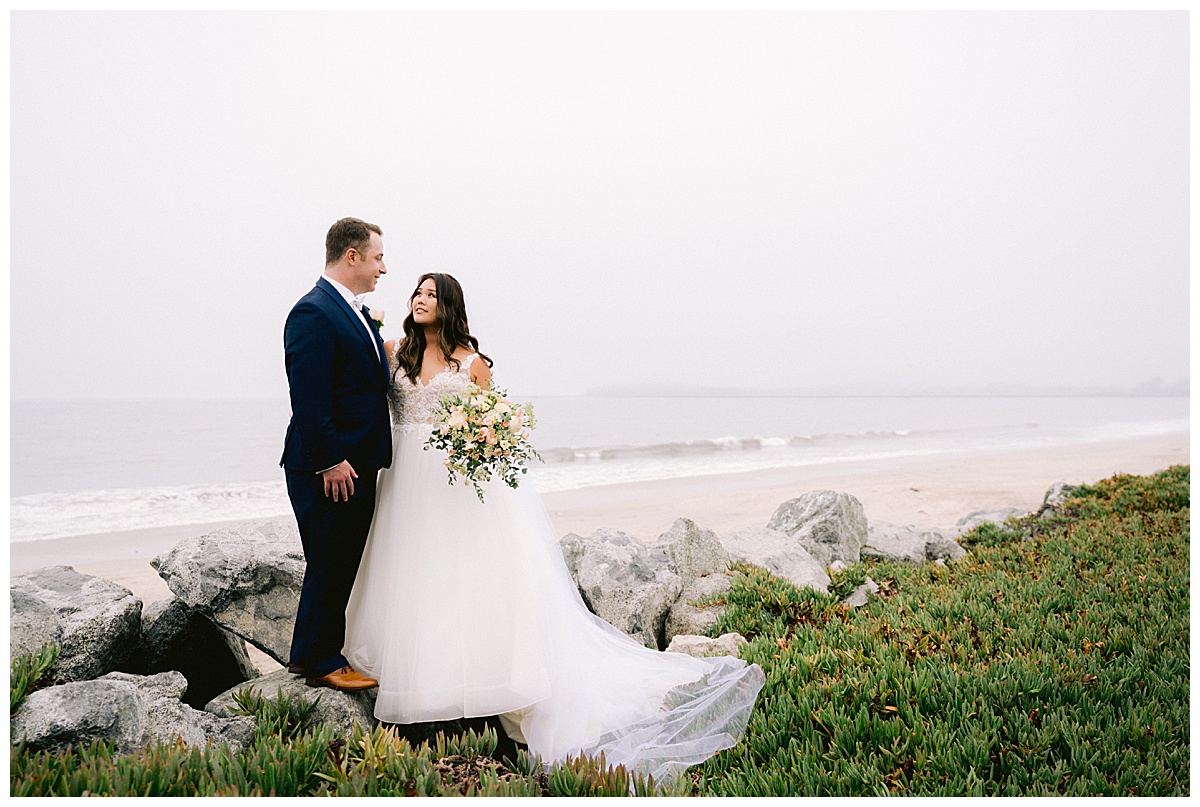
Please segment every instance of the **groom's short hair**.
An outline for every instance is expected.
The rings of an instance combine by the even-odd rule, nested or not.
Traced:
[[[339,220],[332,225],[327,234],[326,241],[326,265],[331,266],[339,262],[346,251],[352,248],[364,253],[369,245],[371,232],[383,235],[381,228],[377,225],[369,223],[357,218],[347,217]]]

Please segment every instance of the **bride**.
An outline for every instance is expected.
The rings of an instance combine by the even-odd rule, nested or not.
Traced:
[[[379,681],[375,715],[380,721],[402,724],[498,715],[506,732],[547,764],[586,752],[664,781],[740,740],[764,678],[761,668],[731,657],[700,659],[648,649],[588,611],[564,563],[556,533],[537,495],[527,485],[513,490],[498,480],[483,484],[485,504],[468,484],[448,484],[444,452],[423,449],[431,432],[434,409],[442,396],[462,392],[468,383],[490,384],[492,362],[469,332],[461,287],[450,274],[423,274],[410,298],[403,339],[385,343],[392,369],[393,464],[380,473],[375,514],[348,607],[344,655],[352,667]]]

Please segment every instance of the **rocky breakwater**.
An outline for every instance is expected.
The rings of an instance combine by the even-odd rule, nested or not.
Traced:
[[[727,572],[730,562],[743,561],[766,568],[798,585],[827,591],[830,580],[826,569],[831,560],[859,561],[859,550],[866,538],[867,523],[861,504],[851,495],[829,491],[815,491],[782,503],[766,527],[748,527],[721,539],[711,530],[702,528],[690,519],[680,518],[651,545],[614,529],[600,529],[586,537],[568,533],[561,541],[564,558],[588,609],[653,649],[666,649],[677,636],[702,636],[714,626],[721,613],[720,599],[732,582]]]
[[[652,648],[700,654],[737,651],[736,634],[704,639],[723,614],[723,594],[730,589],[729,563],[739,561],[760,566],[800,587],[828,593],[832,576],[863,559],[917,564],[954,562],[968,553],[957,541],[962,534],[984,522],[998,523],[1023,513],[1013,508],[967,514],[952,528],[902,526],[868,518],[861,503],[852,494],[818,489],[781,503],[766,525],[746,527],[722,537],[682,517],[652,545],[614,529],[601,529],[586,538],[571,533],[562,538],[563,555],[588,609]],[[851,608],[865,605],[880,589],[869,577],[842,601]],[[1060,483],[1049,490],[1041,512],[1053,512],[1071,490]]]
[[[633,537],[614,529],[599,529],[586,538],[570,533],[560,540],[564,559],[584,602],[593,613],[653,649],[664,649],[669,639],[666,629],[667,614],[684,591],[699,578],[717,574],[726,568],[730,556],[712,531],[700,529],[689,519],[679,519],[653,545],[647,545]]]
[[[33,653],[45,644],[57,644],[60,648],[58,660],[48,672],[49,677],[64,682],[89,680],[118,669],[135,652],[141,637],[142,602],[127,589],[104,579],[79,573],[69,566],[50,566],[10,578],[10,653],[13,657]]]
[[[25,699],[12,717],[11,725],[14,742],[24,741],[30,749],[57,752],[103,740],[112,743],[117,754],[132,753],[155,741],[170,743],[178,739],[188,746],[204,748],[210,742],[226,744],[235,749],[245,748],[251,741],[254,731],[254,720],[247,716],[220,717],[191,708],[180,700],[187,688],[187,681],[180,672],[166,672],[150,676],[112,672],[94,680],[72,682],[34,692]]]
[[[11,578],[11,654],[30,654],[49,642],[61,647],[59,658],[36,690],[12,714],[12,738],[36,748],[57,749],[105,738],[124,751],[158,739],[181,737],[185,743],[223,742],[239,747],[250,741],[252,721],[233,712],[233,693],[249,683],[266,698],[321,697],[311,719],[350,732],[353,725],[374,726],[373,694],[313,690],[283,670],[259,678],[244,651],[247,641],[285,665],[304,571],[303,551],[293,521],[245,523],[186,540],[152,562],[175,597],[145,606],[125,588],[64,566],[44,568]],[[951,529],[901,527],[868,519],[857,499],[843,492],[813,491],[782,503],[765,526],[740,529],[722,538],[684,517],[649,545],[616,530],[602,529],[585,538],[569,533],[560,544],[585,606],[648,647],[703,655],[735,653],[745,640],[731,633],[714,640],[704,637],[720,619],[723,594],[730,588],[729,563],[740,561],[761,566],[801,587],[828,592],[832,574],[863,558],[916,563],[952,561],[966,553],[956,542],[961,533],[978,524],[1022,514],[1014,510],[969,514]],[[1047,493],[1040,515],[1051,517],[1070,490],[1060,484]],[[844,601],[849,605],[865,604],[876,587],[869,579]],[[450,721],[445,730],[462,730],[461,721]],[[418,727],[436,730],[442,723]]]
[[[210,740],[244,747],[254,730],[249,718],[218,718],[195,709],[212,695],[257,676],[243,645],[173,599],[146,606],[127,589],[103,578],[78,573],[70,566],[53,566],[14,576],[10,581],[10,655],[31,655],[47,644],[59,647],[57,660],[44,674],[37,690],[28,695],[11,714],[11,735],[14,742],[24,741],[32,749],[58,750],[102,740],[112,742],[119,752],[137,749],[149,741],[182,739],[186,744],[202,746]]]
[[[242,522],[183,541],[150,562],[177,598],[195,613],[201,614],[215,625],[257,647],[281,665],[288,664],[295,616],[306,567],[302,544],[294,520]],[[225,719],[235,714],[234,693],[248,687],[268,700],[304,698],[317,704],[308,721],[332,726],[343,736],[349,736],[356,722],[369,731],[377,722],[373,716],[375,690],[352,693],[306,687],[304,680],[285,669],[211,693],[202,707],[211,714]]]

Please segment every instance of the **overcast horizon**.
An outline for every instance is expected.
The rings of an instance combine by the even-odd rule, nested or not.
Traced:
[[[1187,390],[1189,380],[1189,21],[1187,12],[615,13],[13,12],[10,17],[11,400],[286,399],[281,330],[287,311],[322,273],[324,232],[339,216],[354,215],[382,225],[388,271],[367,303],[388,313],[385,339],[398,334],[408,295],[422,271],[450,271],[464,286],[471,325],[501,384],[529,396],[573,395],[612,388],[794,390],[1135,389]]]
[[[855,388],[814,390],[797,390],[762,388],[745,389],[681,385],[675,388],[618,386],[589,388],[579,393],[528,393],[522,390],[511,390],[514,396],[548,398],[556,397],[699,398],[883,398],[1159,398],[1190,397],[1190,389],[1185,381],[1171,386],[1154,379],[1127,388],[1063,388],[1047,387],[1039,388],[999,384],[972,389],[935,388],[882,391]],[[90,398],[11,398],[11,402],[24,404],[72,402],[121,402],[275,401],[286,402],[288,393],[286,389],[274,396],[244,396],[183,398],[165,396]]]

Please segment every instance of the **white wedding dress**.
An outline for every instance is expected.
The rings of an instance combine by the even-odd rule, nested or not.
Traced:
[[[393,464],[380,473],[374,518],[348,608],[344,654],[354,669],[379,681],[374,715],[382,721],[399,724],[498,715],[507,733],[547,764],[586,752],[668,782],[681,770],[737,743],[765,679],[760,668],[732,657],[702,659],[648,649],[588,611],[566,567],[556,533],[537,494],[526,484],[515,490],[496,480],[483,485],[486,502],[481,504],[470,484],[448,484],[444,451],[424,450],[436,404],[446,394],[461,392],[468,385],[471,356],[457,372],[449,368],[421,387],[399,374],[391,392],[393,419]]]

